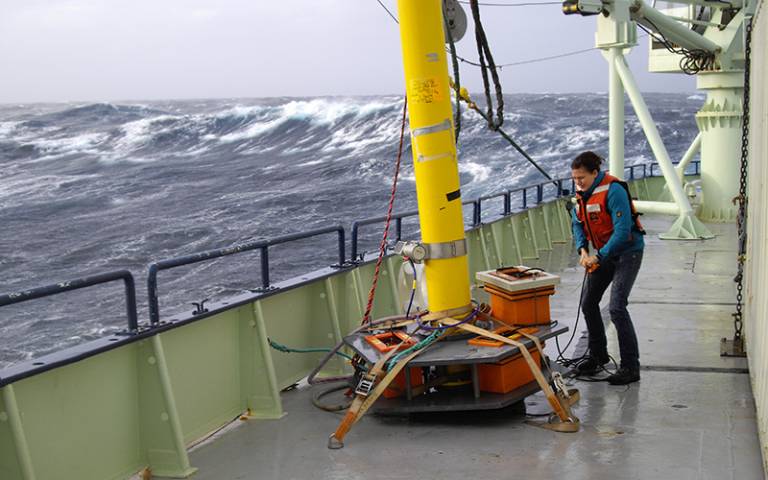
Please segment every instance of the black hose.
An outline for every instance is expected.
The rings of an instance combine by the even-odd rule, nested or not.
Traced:
[[[315,379],[316,376],[320,371],[328,362],[345,344],[343,340],[342,340],[324,356],[318,365],[309,375],[307,380],[310,385],[322,384],[343,381],[349,381],[352,376],[341,376],[319,379]],[[402,315],[391,315],[393,316],[383,317],[377,320],[361,325],[349,333],[354,334],[359,332],[362,330],[378,325],[399,320],[407,320],[407,318]]]
[[[325,404],[320,401],[325,396],[338,391],[350,389],[350,385],[346,383],[338,385],[332,385],[331,387],[315,392],[312,397],[312,404],[316,407],[325,411],[334,412],[342,411],[348,409],[351,404],[352,400],[348,399],[344,403],[334,404]]]

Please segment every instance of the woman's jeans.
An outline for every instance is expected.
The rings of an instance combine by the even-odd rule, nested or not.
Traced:
[[[592,357],[602,361],[608,361],[607,341],[599,304],[607,287],[613,282],[609,306],[610,317],[617,331],[622,367],[632,369],[639,369],[639,354],[637,337],[627,308],[629,295],[640,268],[643,255],[643,251],[634,251],[625,253],[613,258],[602,260],[599,267],[595,272],[588,274],[582,298],[582,309],[587,325],[589,336],[589,347]]]

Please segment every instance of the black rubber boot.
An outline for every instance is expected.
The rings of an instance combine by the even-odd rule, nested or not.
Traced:
[[[639,368],[632,369],[623,367],[621,367],[618,371],[608,377],[607,380],[611,385],[626,385],[640,380]]]
[[[607,359],[598,359],[597,357],[589,356],[577,365],[576,369],[578,375],[583,376],[590,376],[595,374],[603,370],[603,365],[607,364],[609,360]]]

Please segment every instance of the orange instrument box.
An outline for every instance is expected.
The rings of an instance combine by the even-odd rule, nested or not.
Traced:
[[[405,371],[401,371],[390,385],[382,394],[386,398],[394,398],[404,396],[406,387]],[[424,380],[421,367],[410,367],[411,387],[412,389],[424,385]]]
[[[479,389],[484,392],[497,393],[501,394],[510,392],[535,380],[533,375],[523,355],[519,354],[496,364],[478,364]],[[538,366],[541,361],[539,351],[535,349],[530,351],[532,357]]]
[[[525,325],[549,323],[551,319],[550,314],[549,297],[555,293],[555,286],[559,281],[559,277],[539,270],[522,266],[502,268],[494,271],[477,272],[477,279],[483,282],[485,291],[489,294],[493,317],[509,325]]]
[[[543,287],[510,294],[491,285],[486,285],[485,290],[490,296],[491,309],[493,317],[509,325],[521,325],[550,323],[550,313],[549,296],[553,295],[555,291],[554,287]]]

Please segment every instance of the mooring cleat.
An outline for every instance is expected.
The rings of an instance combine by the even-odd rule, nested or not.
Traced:
[[[344,443],[335,436],[335,434],[333,434],[329,437],[327,447],[329,449],[341,449],[344,447]]]

